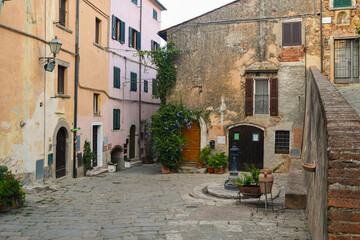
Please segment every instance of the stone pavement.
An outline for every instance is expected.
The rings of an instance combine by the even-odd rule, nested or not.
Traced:
[[[342,94],[348,102],[355,110],[360,117],[360,84],[338,84],[334,86],[338,87],[337,88]]]
[[[155,163],[115,173],[107,173],[94,177],[90,177],[61,181],[51,186],[34,190],[27,194],[27,206],[21,209],[14,209],[7,213],[0,215],[0,239],[73,239],[144,239],[193,240],[212,239],[280,239],[301,240],[310,239],[306,224],[306,217],[303,210],[294,210],[284,209],[284,196],[280,193],[274,204],[274,213],[270,210],[265,211],[263,206],[256,211],[256,201],[249,200],[237,206],[234,199],[221,199],[210,196],[194,198],[189,194],[196,187],[210,185],[216,183],[223,183],[229,175],[199,174],[179,174],[161,175],[161,167]],[[285,183],[286,175],[275,175],[275,182],[278,186]]]

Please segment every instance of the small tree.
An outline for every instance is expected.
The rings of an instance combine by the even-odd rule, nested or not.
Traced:
[[[84,173],[86,176],[86,171],[93,168],[92,166],[92,162],[95,157],[96,157],[94,153],[91,151],[90,144],[86,139],[84,144],[83,151],[83,159],[84,169]]]

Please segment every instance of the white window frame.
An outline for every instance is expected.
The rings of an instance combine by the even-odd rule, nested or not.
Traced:
[[[270,78],[254,78],[253,93],[253,115],[270,115]],[[268,105],[267,109],[269,111],[266,113],[256,113],[256,81],[258,81],[259,80],[267,80],[268,82],[268,92],[267,90],[268,96]]]

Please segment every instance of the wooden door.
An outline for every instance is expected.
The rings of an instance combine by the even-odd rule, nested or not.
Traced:
[[[234,144],[238,147],[240,151],[238,169],[240,171],[246,170],[244,164],[245,162],[250,168],[253,164],[256,168],[263,169],[264,143],[264,131],[261,129],[256,127],[244,125],[245,126],[240,126],[230,129],[229,134],[229,150]]]
[[[182,154],[184,161],[189,162],[199,162],[200,144],[200,129],[199,125],[195,122],[192,122],[189,128],[185,126],[183,129],[183,137],[187,139],[188,139],[185,144],[183,148],[183,154]]]
[[[66,175],[66,131],[64,127],[60,128],[57,134],[56,145],[56,178],[58,178],[62,177]]]
[[[130,150],[129,157],[131,159],[135,158],[135,144],[136,144],[135,140],[136,126],[134,125],[132,125],[130,129],[130,147],[129,152]]]
[[[92,150],[93,148],[93,154],[94,152],[95,156],[93,160],[93,165],[91,166],[95,167],[97,166],[97,162],[98,146],[98,126],[93,126],[93,139],[92,144],[93,142]]]

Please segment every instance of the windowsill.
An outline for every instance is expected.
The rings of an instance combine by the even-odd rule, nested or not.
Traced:
[[[56,26],[61,29],[71,34],[74,32],[72,30],[67,28],[59,23],[56,23]]]
[[[347,10],[356,9],[357,7],[357,5],[353,6],[347,7],[339,7],[333,8],[335,7],[329,7],[329,10],[332,11],[343,10]]]
[[[101,114],[99,113],[94,113],[93,116],[96,117],[101,117]]]
[[[303,45],[285,45],[284,47],[284,45],[281,47],[286,48],[300,48],[305,46]]]
[[[94,45],[95,46],[103,50],[106,50],[105,47],[104,47],[99,44],[95,42],[93,43]]]
[[[62,94],[55,94],[55,98],[61,98],[65,99],[69,99],[72,97],[70,95]]]

